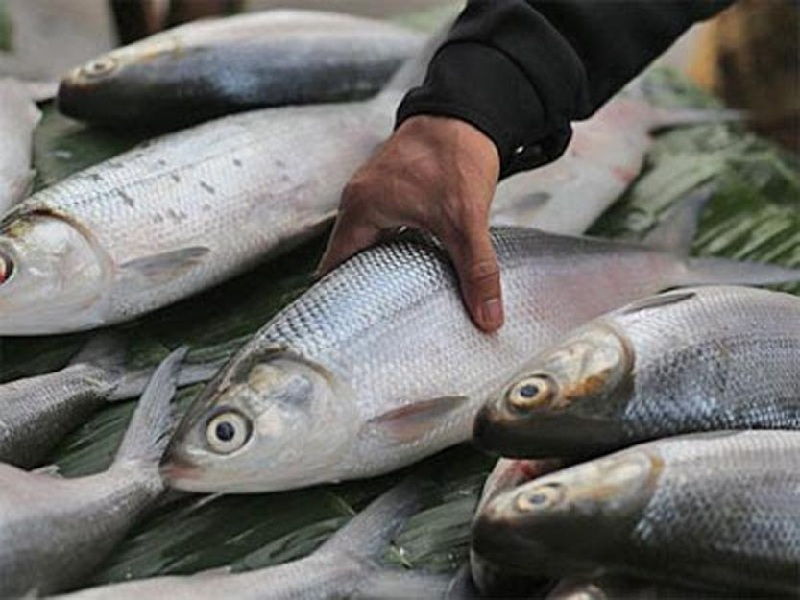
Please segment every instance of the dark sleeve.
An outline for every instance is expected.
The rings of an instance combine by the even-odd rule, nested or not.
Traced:
[[[431,114],[455,117],[468,121],[493,139],[500,153],[502,177],[549,162],[564,153],[571,135],[570,121],[587,118],[695,22],[707,18],[731,4],[734,0],[470,0],[465,10],[457,19],[445,43],[430,62],[424,83],[407,94],[398,111],[398,124],[414,114]]]

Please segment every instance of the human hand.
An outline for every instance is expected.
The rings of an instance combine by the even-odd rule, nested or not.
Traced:
[[[489,231],[489,213],[499,174],[499,157],[494,141],[465,121],[447,117],[420,115],[407,119],[365,165],[355,173],[343,192],[339,213],[325,254],[318,269],[322,273],[328,272],[357,252],[374,244],[383,232],[405,226],[430,232],[440,240],[451,257],[457,273],[464,301],[476,325],[485,332],[492,332],[503,324],[503,313],[499,270]]]

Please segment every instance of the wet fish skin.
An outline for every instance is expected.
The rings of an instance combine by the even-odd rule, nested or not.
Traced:
[[[452,268],[441,248],[426,241],[400,240],[363,252],[321,280],[260,330],[206,389],[187,412],[166,455],[164,468],[172,485],[184,490],[242,492],[290,489],[330,481],[366,477],[396,469],[470,437],[474,415],[484,399],[524,365],[524,360],[564,331],[629,300],[658,289],[721,277],[753,281],[754,272],[775,267],[681,258],[674,253],[596,239],[560,236],[534,230],[498,229],[493,234],[502,272],[507,315],[506,326],[493,336],[477,331],[464,309]],[[795,278],[798,273],[777,268],[782,278]]]
[[[0,146],[0,216],[4,213],[15,203],[25,196],[31,187],[35,173],[31,166],[33,147],[33,132],[40,119],[41,115],[26,85],[11,79],[0,79],[0,138],[2,142]],[[0,268],[0,282],[4,277],[4,271]]]
[[[639,445],[538,479],[494,498],[482,511],[473,525],[473,543],[477,552],[518,572],[554,577],[589,576],[599,571],[614,575],[629,575],[671,583],[718,587],[734,590],[798,594],[800,555],[800,432],[776,430],[690,434]]]
[[[0,465],[0,597],[18,597],[33,592],[44,595],[75,586],[101,562],[116,543],[120,541],[140,513],[150,506],[165,488],[156,466],[172,421],[169,403],[174,394],[178,367],[186,349],[179,349],[168,356],[158,368],[141,399],[111,466],[104,472],[76,479],[63,479],[39,473],[24,471],[9,465]]]
[[[800,299],[789,294],[736,286],[712,286],[676,291],[633,302],[579,328],[536,357],[523,374],[518,375],[480,411],[475,422],[475,442],[485,449],[516,457],[583,456],[600,454],[642,441],[684,433],[722,429],[800,429]],[[520,396],[525,386],[538,392],[531,397]]]
[[[381,21],[330,12],[274,10],[189,23],[141,40],[97,58],[74,70],[62,80],[59,95],[59,108],[65,115],[114,127],[176,127],[231,113],[258,108],[363,99],[377,92],[404,60],[414,56],[422,47],[423,36]]]
[[[427,486],[415,478],[409,478],[379,497],[309,556],[289,563],[236,574],[222,573],[216,570],[191,576],[164,576],[83,590],[59,597],[72,600],[128,599],[137,600],[143,597],[171,598],[176,600],[215,599],[223,597],[258,600],[266,597],[277,600],[320,600],[348,598],[371,580],[378,582],[388,577],[391,585],[401,570],[380,567],[377,560],[387,544],[419,507],[423,491]]]

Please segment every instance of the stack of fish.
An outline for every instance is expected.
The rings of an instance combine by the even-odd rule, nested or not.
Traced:
[[[322,279],[272,319],[227,361],[180,366],[183,350],[171,354],[153,373],[125,369],[123,340],[101,333],[64,370],[0,386],[0,479],[0,596],[74,590],[167,484],[178,490],[227,493],[279,491],[388,473],[472,437],[483,447],[524,461],[501,461],[487,488],[474,523],[473,574],[479,587],[566,577],[641,577],[673,583],[797,592],[800,557],[800,432],[800,305],[796,297],[725,284],[764,284],[800,280],[800,272],[776,266],[687,256],[697,217],[712,189],[693,194],[639,245],[579,236],[640,171],[652,128],[731,114],[656,110],[629,90],[577,129],[568,155],[544,169],[516,176],[498,187],[493,236],[503,275],[507,325],[494,336],[477,332],[464,309],[450,263],[436,240],[412,233],[362,252]],[[395,107],[405,91],[420,79],[438,37],[391,75],[421,44],[419,37],[380,23],[340,15],[283,11],[188,25],[93,60],[64,78],[58,98],[63,112],[102,124],[173,128],[232,113],[152,140],[17,203],[0,221],[0,335],[39,335],[90,329],[131,320],[219,283],[319,232],[334,217],[340,190],[353,171],[390,132]],[[374,597],[411,594],[428,584],[452,596],[457,588],[379,568],[374,559],[420,502],[422,482],[411,480],[388,492],[310,556],[293,563],[243,574],[214,572],[191,578],[161,578],[76,593],[78,597],[220,597]],[[116,458],[107,472],[73,481],[20,469],[40,467],[54,444],[104,402],[136,396],[145,390]],[[177,386],[212,378],[168,441],[169,401]],[[28,102],[25,162],[7,177],[16,197],[29,179],[30,130],[37,116]],[[613,454],[546,475],[548,469],[618,450]],[[583,584],[574,578],[558,587],[562,597]],[[664,288],[718,283],[651,296]]]

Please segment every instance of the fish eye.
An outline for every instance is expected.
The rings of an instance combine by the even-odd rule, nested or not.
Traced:
[[[563,490],[561,486],[557,484],[550,484],[548,485],[540,486],[528,491],[519,494],[516,500],[516,505],[517,509],[523,512],[533,512],[549,508],[559,503],[563,497]]]
[[[506,398],[512,408],[521,411],[527,411],[539,408],[545,407],[555,395],[555,383],[551,378],[546,375],[540,374],[535,374],[520,381],[510,389]]]
[[[209,420],[206,426],[206,440],[213,451],[223,454],[228,454],[242,447],[250,438],[252,431],[250,421],[237,412],[231,411],[226,411],[215,416]]]
[[[0,284],[4,283],[9,280],[12,276],[14,272],[14,264],[12,260],[8,257],[0,253]]]
[[[117,61],[110,57],[103,57],[91,61],[84,65],[82,71],[85,76],[89,78],[98,78],[106,75],[112,72],[117,67]]]

